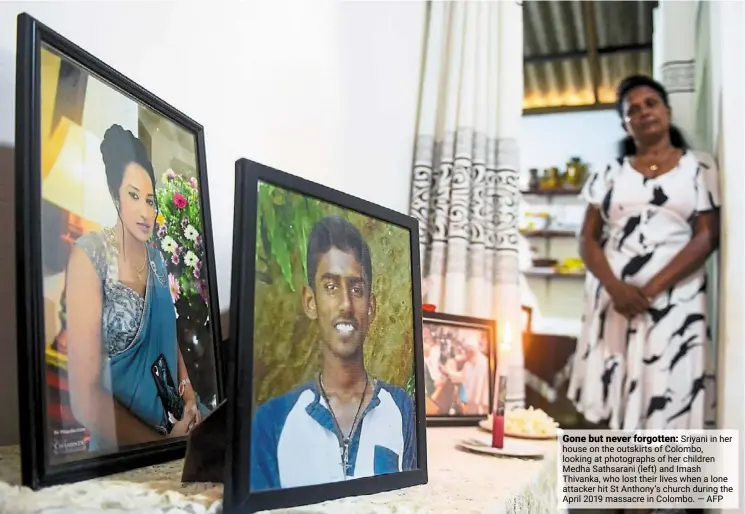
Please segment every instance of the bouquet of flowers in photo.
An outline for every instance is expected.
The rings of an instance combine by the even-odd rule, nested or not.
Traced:
[[[202,220],[197,179],[190,177],[186,177],[169,169],[162,177],[162,185],[156,191],[158,206],[155,229],[154,241],[163,253],[166,262],[171,293],[175,305],[187,306],[191,313],[204,313],[205,321],[208,313],[208,293],[204,263],[204,248]]]

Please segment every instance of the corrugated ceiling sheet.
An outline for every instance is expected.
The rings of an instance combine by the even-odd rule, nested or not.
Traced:
[[[524,78],[525,88],[524,109],[578,105],[587,105],[595,103],[591,63],[588,57],[587,29],[584,17],[583,1],[537,0],[527,0],[523,3],[524,15]],[[622,78],[633,73],[651,74],[652,12],[655,2],[639,0],[627,1],[594,1],[593,6],[597,46],[599,53],[599,75],[598,94],[600,103],[609,103],[615,100],[614,88]]]

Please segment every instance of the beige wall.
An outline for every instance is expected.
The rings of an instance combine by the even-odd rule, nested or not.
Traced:
[[[742,63],[745,44],[742,28],[745,21],[745,9],[741,2],[713,2],[711,15],[712,57],[715,72],[712,87],[716,117],[715,134],[718,150],[717,155],[721,171],[721,182],[723,209],[720,284],[720,329],[718,373],[719,377],[718,424],[721,428],[739,429],[741,434],[745,426],[744,404],[745,384],[743,377],[745,354],[743,350],[744,316],[745,300],[743,292],[743,267],[745,244],[745,236],[742,229],[745,212],[743,199],[745,158],[742,143],[745,138],[745,127],[742,114],[745,109],[742,92],[745,85]],[[745,453],[740,450],[741,472],[745,467]]]

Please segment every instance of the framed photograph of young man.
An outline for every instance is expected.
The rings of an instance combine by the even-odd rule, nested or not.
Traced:
[[[229,442],[225,486],[225,507],[247,512],[314,503],[337,498],[377,492],[426,483],[427,478],[420,284],[417,225],[415,219],[309,181],[243,159],[236,163],[235,219],[230,331],[235,354],[228,393]]]
[[[475,425],[487,416],[493,403],[494,381],[496,367],[495,322],[491,320],[434,312],[428,312],[423,314],[423,340],[425,399],[427,421],[429,425]]]
[[[220,331],[203,132],[200,125],[30,16],[21,13],[18,20],[16,115],[17,309],[19,380],[23,483],[31,488],[84,479],[183,457],[187,435],[223,399],[218,346]]]

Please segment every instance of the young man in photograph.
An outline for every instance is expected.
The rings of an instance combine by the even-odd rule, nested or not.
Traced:
[[[310,234],[307,249],[307,283],[302,294],[303,308],[309,319],[316,321],[320,330],[321,371],[315,379],[281,396],[271,399],[257,409],[252,426],[250,488],[254,491],[321,484],[416,469],[417,459],[414,404],[406,391],[369,375],[364,363],[363,345],[376,313],[376,299],[372,290],[373,275],[369,247],[358,230],[343,218],[332,216],[317,221]]]

